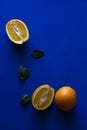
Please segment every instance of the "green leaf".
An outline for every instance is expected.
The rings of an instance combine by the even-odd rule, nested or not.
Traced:
[[[22,66],[20,66],[19,69],[19,78],[23,80],[27,80],[30,76],[30,73],[28,69]]]
[[[27,105],[31,103],[31,98],[28,94],[24,94],[24,95],[21,99],[21,101],[20,101],[23,106]]]
[[[40,58],[44,56],[44,52],[40,50],[36,49],[32,51],[32,57],[35,58]]]

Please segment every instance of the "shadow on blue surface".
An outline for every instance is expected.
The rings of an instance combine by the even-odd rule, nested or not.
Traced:
[[[20,65],[27,62],[25,62],[26,60],[27,59],[31,57],[30,55],[31,51],[31,46],[30,48],[31,44],[30,46],[30,40],[26,42],[22,45],[18,45],[13,43],[13,42],[10,41],[8,37],[6,37],[6,41],[5,39],[7,45],[5,47],[6,51],[8,55],[7,54],[8,58],[9,58],[16,63],[20,64]]]
[[[14,52],[18,53],[20,55],[24,56],[27,52],[28,45],[27,44],[28,41],[25,43],[21,45],[19,43],[19,45],[14,43],[10,41],[11,40],[7,38],[6,40],[7,44],[11,47],[10,51],[11,49],[13,52],[13,48],[14,50]]]
[[[55,108],[55,116],[56,120],[59,120],[57,121],[61,123],[59,124],[64,124],[60,127],[63,129],[64,127],[64,130],[72,130],[76,127],[77,121],[77,112],[76,108],[73,109],[69,111],[62,111],[57,108],[56,110]]]
[[[66,124],[68,121],[69,124],[74,122],[76,118],[76,110],[74,108],[73,110],[67,111],[60,111],[60,113],[59,113],[62,119],[65,120]]]
[[[43,111],[40,111],[34,110],[32,114],[32,121],[34,125],[33,127],[32,125],[32,129],[36,127],[38,127],[38,130],[42,130],[40,129],[44,130],[49,128],[50,126],[50,130],[54,130],[52,129],[59,130],[57,129],[66,130],[74,130],[75,127],[76,129],[77,121],[77,112],[76,108],[70,111],[62,111],[60,110],[56,107],[52,105],[52,106],[47,109]],[[49,122],[51,123],[48,123]]]
[[[48,122],[49,122],[51,118],[50,118],[52,110],[50,106],[49,108],[43,111],[35,110],[33,111],[32,116],[32,122],[34,125],[35,126],[32,125],[32,129],[36,128],[37,126],[38,130],[44,130],[49,127],[47,126],[49,125]]]

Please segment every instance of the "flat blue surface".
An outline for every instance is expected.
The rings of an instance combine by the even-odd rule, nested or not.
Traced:
[[[30,0],[3,0],[0,5],[0,130],[87,130],[87,71],[87,1],[77,0]],[[54,87],[55,91],[61,87],[65,85],[69,85],[73,87],[76,91],[78,95],[78,101],[76,106],[74,110],[70,112],[61,112],[56,106],[54,102],[50,108],[45,111],[41,112],[34,109],[32,105],[24,108],[20,105],[20,100],[22,96],[26,93],[32,96],[33,91],[40,85],[44,84],[47,83]],[[22,46],[15,46],[8,38],[5,31],[5,26],[8,21],[13,18],[17,18],[24,21],[27,25],[30,31],[30,40]],[[23,83],[18,79],[18,66],[23,65],[30,70],[31,75],[29,79]],[[45,51],[45,56],[40,59],[36,59],[32,58],[31,53],[33,49],[39,49]]]

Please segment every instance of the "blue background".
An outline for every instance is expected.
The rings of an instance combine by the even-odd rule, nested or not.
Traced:
[[[3,0],[0,5],[0,130],[60,130],[87,130],[87,70],[87,1],[85,0],[30,0]],[[50,108],[44,111],[36,111],[31,104],[30,106],[23,108],[20,104],[20,100],[23,95],[27,93],[31,96],[34,90],[40,85],[44,84],[47,83],[54,87],[55,91],[64,85],[68,85],[72,87],[76,90],[78,97],[78,101],[76,107],[70,112],[61,112],[56,106],[54,102]],[[8,21],[13,18],[17,18],[25,22],[29,29],[30,33],[30,37],[29,41],[22,46],[17,46],[12,43],[8,38],[5,30],[5,26]],[[20,82],[18,75],[18,66],[23,65],[29,69],[31,74],[30,78],[24,82]],[[31,53],[33,49],[39,49],[45,51],[45,56],[40,59],[36,59],[32,58]]]

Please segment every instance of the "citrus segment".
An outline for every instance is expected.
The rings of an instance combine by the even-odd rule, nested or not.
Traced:
[[[54,87],[53,89],[50,85],[44,84],[46,85],[42,85],[36,89],[32,95],[32,104],[34,107],[35,108],[38,110],[43,110],[49,107],[51,104],[53,100],[54,96]]]
[[[26,25],[23,21],[17,19],[13,19],[9,21],[8,22],[6,25],[6,31],[8,36],[11,41],[17,44],[22,44],[29,39],[29,33],[28,29]]]
[[[63,86],[65,87],[62,87],[58,90],[57,91],[55,95],[55,102],[58,107],[62,110],[66,110],[64,111],[70,110],[75,106],[77,98],[77,95],[74,89],[68,86]]]

